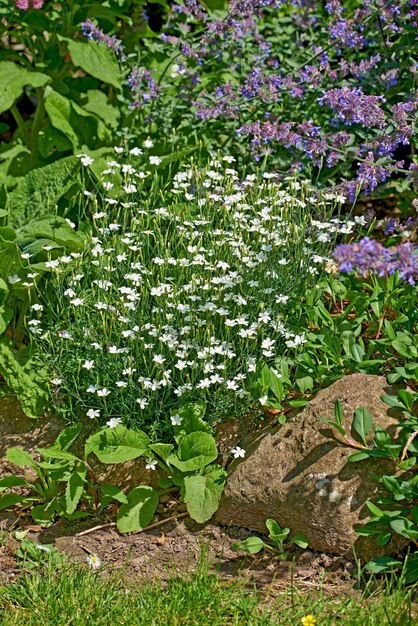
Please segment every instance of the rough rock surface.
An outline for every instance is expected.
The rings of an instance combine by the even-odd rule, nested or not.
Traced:
[[[349,554],[354,544],[357,555],[367,559],[380,553],[373,539],[360,537],[355,533],[354,526],[362,523],[369,516],[365,502],[379,492],[379,486],[373,475],[393,472],[393,465],[388,461],[375,458],[353,464],[346,459],[356,450],[337,441],[338,432],[318,418],[334,419],[334,403],[338,399],[342,402],[346,432],[350,433],[354,410],[360,407],[367,407],[374,417],[373,421],[393,435],[399,422],[393,410],[381,400],[381,395],[387,395],[391,390],[384,377],[356,374],[341,379],[319,393],[300,413],[253,444],[253,449],[247,446],[247,457],[241,462],[234,462],[230,467],[231,472],[216,518],[221,524],[232,524],[265,533],[265,520],[271,517],[294,532],[302,532],[307,536],[310,548],[336,554]],[[384,551],[395,547],[391,542]],[[352,430],[351,437],[360,441]]]

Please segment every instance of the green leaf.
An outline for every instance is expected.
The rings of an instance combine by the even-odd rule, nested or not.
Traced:
[[[3,510],[11,507],[20,502],[26,500],[23,496],[15,494],[5,494],[0,496],[0,510]]]
[[[298,533],[292,537],[290,541],[294,544],[303,549],[305,549],[309,546],[308,541],[306,537],[303,533]]]
[[[175,412],[182,418],[181,425],[173,425],[174,437],[178,444],[182,437],[193,432],[204,432],[211,433],[211,427],[203,420],[206,410],[206,405],[204,402],[186,403]]]
[[[359,435],[363,442],[366,444],[367,440],[367,436],[371,430],[373,422],[373,418],[369,411],[366,407],[362,407],[355,410],[354,418],[352,425],[354,429]]]
[[[364,349],[361,345],[357,344],[353,344],[355,345],[352,345],[350,350],[353,358],[355,360],[359,363],[364,360],[365,353]]]
[[[87,73],[105,83],[112,84],[116,89],[121,89],[121,71],[114,52],[110,50],[103,44],[98,44],[92,41],[86,42],[82,42],[63,37],[58,38],[66,42],[74,65],[81,67]]]
[[[314,382],[311,376],[307,376],[300,378],[296,379],[296,383],[300,390],[303,394],[310,390],[312,390],[314,385]]]
[[[418,581],[418,554],[413,554],[412,556],[408,556],[405,563],[405,567],[404,572],[405,582],[407,585],[412,584]]]
[[[265,544],[261,538],[257,537],[250,537],[245,540],[241,542],[234,543],[232,546],[232,551],[243,551],[251,554],[255,554],[259,552],[264,548]]]
[[[31,515],[34,521],[41,526],[50,526],[54,522],[55,514],[56,514],[55,507],[50,506],[50,502],[46,504],[41,504],[36,506],[31,509]]]
[[[51,125],[47,124],[38,134],[38,148],[41,155],[45,160],[58,152],[72,151],[72,142],[62,133]]]
[[[392,395],[384,395],[386,396],[381,396],[382,401],[388,405],[394,407],[404,409],[403,405],[396,396]]]
[[[66,513],[70,515],[75,511],[85,490],[86,470],[85,466],[80,466],[77,470],[72,473],[68,481],[65,492],[66,509]]]
[[[122,503],[128,503],[128,499],[125,493],[120,488],[115,485],[106,483],[106,484],[99,485],[99,489],[103,496],[107,496],[118,501]]]
[[[147,435],[141,431],[128,430],[124,425],[120,424],[113,428],[108,428],[98,432],[93,435],[87,440],[85,450],[85,457],[92,452],[97,456],[102,463],[118,463],[123,462],[137,458],[142,455],[147,451],[150,441]]]
[[[366,504],[369,510],[372,514],[374,516],[379,518],[384,517],[384,515],[383,511],[376,506],[376,505],[369,501],[367,501]]]
[[[265,523],[267,528],[269,532],[269,538],[271,539],[275,537],[280,536],[283,530],[280,526],[274,519],[270,518],[268,518]]]
[[[59,449],[53,447],[47,448],[37,448],[37,452],[39,452],[46,459],[60,460],[67,461],[73,463],[79,460],[78,457],[67,451],[63,451]]]
[[[18,486],[24,485],[28,485],[28,483],[24,478],[16,476],[8,476],[1,479],[0,480],[0,491],[4,491],[5,489],[12,488]]]
[[[411,411],[414,405],[415,401],[415,396],[414,394],[403,389],[398,390],[398,396],[402,402],[405,407],[406,408],[410,411]]]
[[[6,459],[12,463],[20,467],[35,467],[36,465],[32,458],[28,453],[21,449],[17,448],[9,448],[6,452]]]
[[[19,273],[23,266],[20,249],[13,241],[4,241],[0,240],[0,277],[7,285],[8,281],[8,277]]]
[[[156,444],[151,444],[149,447],[150,451],[151,450],[156,454],[165,462],[166,462],[175,447],[171,444],[167,444],[159,443]]]
[[[184,472],[194,471],[202,468],[216,460],[218,454],[215,439],[209,433],[203,432],[192,432],[181,439],[178,449],[177,455],[173,454],[169,457],[168,461],[180,470]]]
[[[72,110],[72,103],[69,99],[48,87],[45,91],[45,108],[52,126],[58,130],[70,140],[73,146],[74,150],[79,150],[81,146],[81,139],[74,128],[71,122]]]
[[[52,447],[55,449],[58,449],[62,451],[67,451],[71,446],[77,438],[83,428],[83,424],[77,423],[79,424],[74,424],[68,427],[62,431],[55,441]]]
[[[192,476],[186,476],[184,479],[184,494],[183,498],[188,510],[190,517],[199,523],[203,523],[209,520],[217,510],[224,485],[226,474],[220,467],[218,472],[206,475]]]
[[[29,86],[37,88],[42,87],[51,82],[51,78],[45,74],[38,72],[31,71],[16,64],[10,61],[4,61],[0,63],[0,73],[2,80],[2,88],[0,94],[0,114],[9,109],[23,92],[25,87]]]
[[[134,532],[147,526],[151,522],[159,501],[158,493],[150,487],[146,486],[140,486],[133,489],[126,494],[128,502],[120,507],[117,517],[117,527],[120,533]]]
[[[370,455],[366,452],[356,452],[348,457],[348,461],[352,462],[356,462],[368,459],[370,458]]]
[[[84,237],[82,234],[75,232],[65,219],[59,216],[51,216],[40,219],[31,221],[26,225],[22,227],[16,232],[19,239],[36,238],[47,238],[66,248],[68,250],[78,252],[82,250],[84,246]]]
[[[55,213],[58,200],[64,196],[76,183],[76,173],[80,167],[80,162],[75,156],[69,156],[42,167],[34,169],[20,179],[16,187],[10,194],[10,204],[11,208],[10,223],[15,227],[29,222],[47,214]]]
[[[378,574],[383,572],[392,571],[402,566],[402,562],[393,558],[389,556],[381,556],[383,557],[378,557],[370,561],[365,565],[365,569],[369,572],[374,574]]]

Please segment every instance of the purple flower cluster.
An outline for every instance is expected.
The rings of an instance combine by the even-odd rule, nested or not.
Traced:
[[[134,96],[134,101],[129,106],[130,109],[141,108],[145,104],[158,98],[159,88],[152,74],[156,72],[155,70],[140,69],[136,67],[131,72],[128,78],[128,84]]]
[[[333,257],[338,264],[342,272],[350,272],[354,270],[362,276],[366,276],[371,272],[381,276],[389,275],[398,272],[401,279],[414,286],[418,280],[418,248],[413,246],[410,242],[402,243],[393,250],[386,249],[381,242],[366,237],[355,243],[338,245],[334,252]]]
[[[87,19],[81,26],[83,35],[89,39],[95,41],[97,44],[104,43],[107,48],[115,51],[116,54],[124,61],[123,47],[121,41],[114,36],[110,36],[104,33],[102,29],[94,24],[94,23],[91,19]]]
[[[385,115],[379,105],[381,102],[385,102],[385,98],[382,96],[365,95],[361,88],[351,88],[344,86],[345,87],[332,89],[326,92],[318,101],[321,106],[327,105],[336,113],[338,118],[346,125],[357,123],[367,128],[382,127],[385,123]]]

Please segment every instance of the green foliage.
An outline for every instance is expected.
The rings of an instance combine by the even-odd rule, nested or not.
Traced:
[[[343,437],[343,444],[355,447],[361,447],[361,452],[356,452],[349,457],[350,462],[355,463],[377,458],[386,459],[393,463],[393,474],[377,476],[377,480],[388,494],[376,498],[374,502],[366,502],[371,517],[364,525],[357,528],[357,533],[362,536],[374,536],[379,546],[386,546],[390,541],[394,533],[414,543],[418,542],[418,475],[416,471],[417,466],[418,446],[416,439],[418,432],[418,418],[415,411],[418,401],[418,393],[403,389],[399,389],[390,395],[382,396],[382,400],[389,406],[397,409],[400,420],[399,426],[394,435],[373,424],[373,417],[365,407],[356,409],[352,423],[352,428],[359,436],[362,442],[361,446],[348,436],[342,424],[342,416],[336,402],[336,416],[339,415],[335,422],[324,420],[334,426]],[[396,561],[388,556],[371,560],[365,568],[372,573],[388,572],[401,569],[403,565],[402,561]],[[405,572],[409,583],[418,581],[417,559],[413,555],[405,563]],[[374,430],[372,440],[367,436]]]
[[[305,550],[308,546],[308,542],[305,536],[301,533],[290,536],[290,529],[281,527],[274,519],[268,518],[265,523],[268,531],[269,544],[258,537],[250,537],[243,541],[234,543],[231,548],[235,551],[243,551],[251,554],[255,554],[259,552],[263,549],[267,549],[278,553],[281,559],[285,560],[288,556],[287,549],[291,543]]]
[[[112,502],[120,504],[117,516],[117,527],[120,533],[134,532],[143,528],[151,522],[159,502],[159,496],[178,487],[191,517],[199,523],[209,520],[217,509],[226,478],[226,472],[214,462],[218,455],[216,443],[212,435],[203,430],[202,404],[185,406],[184,415],[188,415],[188,424],[196,423],[202,430],[185,434],[176,433],[177,447],[167,444],[151,443],[149,438],[144,432],[131,430],[120,424],[102,429],[88,438],[85,444],[83,459],[68,451],[83,429],[80,424],[71,425],[61,433],[52,447],[38,450],[42,457],[42,461],[36,461],[26,452],[17,448],[9,448],[5,458],[20,467],[28,466],[34,469],[38,478],[33,484],[23,477],[7,477],[0,480],[0,492],[7,492],[0,496],[0,510],[18,505],[31,508],[31,515],[36,522],[45,526],[51,525],[58,516],[70,520],[89,515],[94,511],[102,510]],[[167,479],[162,479],[161,491],[147,486],[137,486],[127,493],[112,484],[97,485],[87,459],[90,454],[95,454],[101,462],[115,464],[143,457],[150,463],[153,459],[168,475]],[[7,491],[18,486],[24,486],[30,489],[30,495],[21,496]]]

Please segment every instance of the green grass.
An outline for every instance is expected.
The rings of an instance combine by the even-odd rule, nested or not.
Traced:
[[[19,579],[0,589],[0,623],[4,626],[121,626],[221,626],[225,625],[266,626],[274,625],[287,626],[301,624],[301,618],[309,614],[316,618],[316,626],[332,626],[339,623],[348,626],[411,626],[416,623],[418,605],[414,604],[415,589],[403,587],[399,582],[367,598],[340,596],[332,598],[320,592],[306,596],[291,588],[274,599],[270,597],[268,591],[262,593],[245,586],[245,581],[226,583],[213,574],[208,574],[207,567],[203,566],[190,578],[172,578],[164,588],[158,584],[138,585],[137,581],[127,578],[122,574],[109,573],[106,577],[76,566],[57,566],[55,560],[49,560],[43,569],[23,574]]]

